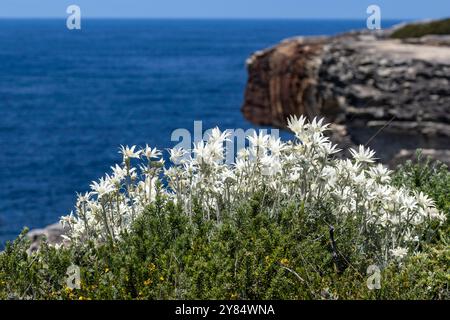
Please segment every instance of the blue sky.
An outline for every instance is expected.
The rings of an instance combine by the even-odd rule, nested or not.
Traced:
[[[0,0],[0,17],[66,17],[66,7],[72,4],[80,5],[83,17],[157,18],[339,18],[366,19],[366,7],[371,4],[378,4],[381,8],[382,18],[419,19],[450,17],[450,0],[372,0],[368,1],[364,0],[69,0]]]

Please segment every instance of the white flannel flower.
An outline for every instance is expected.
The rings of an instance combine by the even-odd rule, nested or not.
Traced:
[[[370,168],[368,174],[370,175],[369,176],[378,181],[381,183],[389,183],[391,179],[390,177],[391,171],[386,168],[381,164],[376,165],[378,166],[372,167]]]
[[[249,140],[251,146],[255,148],[259,148],[265,150],[265,147],[266,149],[269,138],[269,136],[264,134],[263,132],[256,133],[254,130],[253,135],[252,135],[246,138]]]
[[[162,155],[161,151],[156,148],[153,148],[153,149],[147,145],[146,146],[141,152],[148,160],[155,159],[161,156]]]
[[[351,147],[350,152],[355,160],[360,163],[372,163],[375,161],[374,158],[375,152],[369,149],[370,148],[365,148],[363,145],[359,145],[358,150],[356,150],[352,148]]]
[[[100,182],[93,181],[91,185],[90,186],[93,191],[92,194],[98,195],[99,199],[106,195],[115,191],[115,189],[113,185],[108,178],[102,178],[98,181]]]
[[[136,146],[134,144],[132,147],[126,146],[121,146],[120,149],[119,153],[120,153],[123,155],[124,161],[133,158],[140,158],[141,151],[135,151]]]
[[[262,167],[262,175],[267,176],[272,176],[280,172],[281,170],[281,164],[278,157],[270,155],[266,155],[261,159]]]
[[[116,164],[116,165],[111,167],[111,168],[113,171],[113,176],[117,178],[117,179],[121,181],[122,180],[126,177],[128,173],[127,174],[127,169],[120,166]]]
[[[323,124],[324,118],[322,118],[318,120],[317,117],[314,117],[314,119],[312,121],[308,126],[308,130],[314,133],[322,133],[327,130],[328,130],[329,124]]]
[[[395,248],[390,250],[391,255],[397,259],[398,260],[402,260],[406,257],[408,253],[408,249],[406,248],[401,247],[397,247]]]
[[[267,199],[275,199],[269,214],[275,219],[282,207],[290,204],[301,205],[308,218],[323,221],[331,219],[337,228],[352,223],[356,224],[355,242],[364,254],[382,257],[381,263],[403,259],[415,251],[426,227],[433,220],[441,223],[446,220],[445,214],[436,209],[433,201],[425,194],[394,186],[391,182],[391,172],[380,164],[374,164],[374,152],[361,146],[351,152],[354,161],[349,159],[339,160],[331,156],[340,150],[322,133],[329,128],[321,119],[315,119],[309,123],[304,116],[298,118],[294,116],[288,119],[288,127],[297,135],[295,140],[286,142],[260,131],[247,137],[250,146],[239,150],[233,164],[224,163],[230,132],[222,132],[217,128],[211,129],[207,142],[201,141],[193,145],[193,150],[178,148],[168,150],[173,165],[166,168],[160,150],[147,146],[142,150],[136,152],[136,147],[121,146],[120,152],[123,156],[123,165],[112,166],[112,173],[91,184],[92,191],[84,195],[78,195],[75,212],[61,219],[68,229],[67,240],[79,244],[89,237],[92,241],[103,242],[114,237],[113,241],[121,241],[122,232],[131,230],[133,223],[160,194],[163,203],[172,201],[181,207],[187,216],[193,215],[192,209],[197,201],[207,220],[215,219],[220,224],[225,214],[234,215],[241,204],[260,192],[264,192]],[[367,246],[371,236],[380,239],[375,245]],[[136,167],[131,166],[131,159],[138,159]]]
[[[288,120],[288,128],[297,135],[302,134],[306,129],[306,117],[302,115],[298,118],[294,115],[295,116],[291,116]]]
[[[187,157],[188,153],[184,148],[178,147],[177,148],[169,149],[170,159],[171,162],[175,164],[180,164],[184,161],[183,160],[187,161],[190,159]]]

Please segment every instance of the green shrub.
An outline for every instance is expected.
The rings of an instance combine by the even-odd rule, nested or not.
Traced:
[[[395,172],[393,176],[393,184],[397,186],[404,186],[411,189],[423,192],[429,196],[434,200],[437,209],[439,209],[447,218],[439,233],[435,233],[433,235],[450,234],[450,176],[448,166],[437,161],[433,161],[429,158],[423,158],[420,149],[417,152],[417,162],[407,161],[404,165],[400,165]],[[428,239],[429,243],[432,239]]]
[[[450,18],[441,20],[434,21],[427,23],[409,24],[405,26],[400,28],[392,33],[391,37],[400,39],[409,38],[416,38],[421,37],[427,35],[446,35],[450,34]]]
[[[122,241],[100,245],[89,242],[82,246],[72,246],[56,249],[44,243],[38,253],[27,255],[29,244],[24,232],[0,254],[0,299],[15,299],[449,299],[450,260],[448,222],[439,228],[440,236],[422,244],[419,253],[408,257],[401,263],[392,263],[381,271],[381,290],[368,290],[366,268],[374,262],[358,252],[358,244],[352,239],[358,225],[350,225],[330,233],[330,226],[321,221],[311,220],[303,205],[286,204],[276,216],[268,213],[272,199],[263,193],[258,193],[240,205],[233,215],[224,216],[220,224],[205,220],[200,204],[193,207],[193,215],[190,219],[179,206],[159,198],[135,221],[131,230],[123,236]],[[444,166],[423,162],[416,164],[408,163],[396,171],[393,178],[395,184],[425,192],[434,199],[438,208],[449,215],[449,190],[450,174]],[[73,263],[81,269],[81,289],[71,289],[66,286],[66,270]],[[331,233],[335,241],[331,245]]]

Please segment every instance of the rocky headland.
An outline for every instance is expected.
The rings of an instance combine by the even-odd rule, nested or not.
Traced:
[[[325,117],[332,125],[331,137],[334,142],[345,147],[362,144],[375,150],[380,161],[393,166],[404,160],[414,158],[416,148],[425,149],[423,153],[450,165],[450,35],[435,35],[409,36],[402,33],[405,26],[398,26],[388,30],[363,30],[327,37],[298,37],[285,40],[273,47],[253,54],[247,61],[248,79],[242,111],[246,119],[255,124],[286,128],[286,120],[289,115],[300,115]]]

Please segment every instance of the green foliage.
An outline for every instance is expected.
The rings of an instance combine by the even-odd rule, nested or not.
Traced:
[[[30,299],[34,298],[47,299],[52,299],[58,296],[57,293],[63,289],[65,284],[65,279],[62,278],[74,257],[71,255],[69,250],[59,250],[49,246],[43,242],[38,254],[33,255],[29,255],[27,251],[30,245],[30,240],[26,237],[27,229],[25,229],[17,239],[12,244],[8,243],[5,249],[0,255],[0,299]]]
[[[450,175],[446,165],[436,161],[432,162],[429,158],[423,158],[420,149],[417,153],[417,161],[413,162],[409,160],[405,164],[398,167],[393,176],[393,181],[396,186],[405,186],[414,190],[422,191],[434,199],[437,208],[444,212],[448,215],[450,212]]]
[[[428,23],[410,24],[400,28],[394,32],[391,36],[392,38],[396,38],[400,39],[421,37],[427,35],[446,35],[450,34],[450,18],[441,20],[433,21]]]
[[[271,196],[265,193],[259,193],[239,206],[234,214],[224,216],[220,225],[206,220],[200,206],[194,207],[192,216],[187,215],[172,202],[157,200],[135,222],[131,231],[123,235],[121,241],[99,245],[88,243],[82,246],[72,246],[56,249],[44,243],[38,253],[28,254],[29,241],[25,236],[26,230],[0,254],[0,299],[449,299],[450,260],[448,222],[440,228],[440,235],[422,246],[420,253],[410,257],[401,264],[393,263],[382,271],[381,290],[368,290],[366,270],[374,261],[360,253],[354,239],[356,225],[349,224],[343,229],[333,230],[334,241],[332,245],[329,222],[313,220],[303,203],[286,203],[277,215],[270,212]],[[421,161],[416,164],[408,163],[396,171],[393,182],[426,193],[435,200],[438,208],[449,214],[449,194],[450,174],[445,167]],[[66,287],[66,270],[73,263],[81,269],[81,289],[71,289]],[[325,206],[313,210],[328,210]]]
[[[417,151],[417,161],[413,162],[408,160],[405,164],[398,167],[393,176],[393,183],[398,186],[405,186],[413,190],[422,191],[434,200],[437,208],[446,215],[447,218],[445,224],[441,227],[440,232],[436,234],[440,236],[450,234],[450,176],[449,171],[446,165],[436,161],[432,162],[430,158],[423,158],[420,150]],[[428,242],[432,242],[437,239],[427,239]]]

